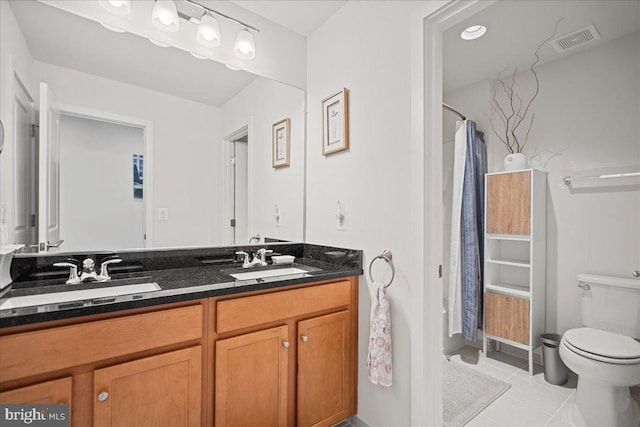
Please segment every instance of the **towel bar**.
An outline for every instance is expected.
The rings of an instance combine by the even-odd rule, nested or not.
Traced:
[[[373,258],[369,266],[369,277],[372,282],[375,282],[372,275],[372,267],[375,261],[379,259],[383,260],[390,266],[392,275],[388,283],[384,287],[385,289],[389,287],[394,279],[395,273],[395,269],[392,260],[392,253],[388,250],[384,250],[382,254],[380,254]]]

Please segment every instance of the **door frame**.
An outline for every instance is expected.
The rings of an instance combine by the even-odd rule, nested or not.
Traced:
[[[412,85],[416,89],[412,91],[412,139],[417,152],[421,152],[422,172],[423,221],[420,242],[423,251],[424,267],[422,273],[424,286],[418,299],[414,318],[417,332],[412,334],[411,368],[412,372],[411,393],[411,425],[441,425],[443,418],[442,336],[443,326],[442,309],[443,281],[438,272],[438,266],[443,264],[443,241],[442,172],[443,152],[442,148],[443,50],[442,33],[453,26],[497,2],[497,0],[451,0],[446,2],[427,2],[413,17],[411,39],[413,56],[411,65]]]
[[[248,122],[241,125],[221,138],[222,162],[222,174],[220,181],[222,185],[223,202],[220,206],[220,212],[222,236],[224,244],[237,245],[243,245],[248,242],[234,243],[233,231],[230,225],[230,219],[232,219],[234,198],[233,176],[234,172],[233,166],[231,162],[231,158],[233,154],[233,144],[237,140],[246,136],[251,144],[252,125],[253,119],[249,118]],[[247,158],[247,233],[250,234],[249,227],[251,223],[251,211],[252,189],[250,184],[252,177],[252,163],[251,150],[248,149]]]
[[[63,115],[71,116],[138,128],[142,129],[143,133],[144,153],[144,194],[143,198],[145,227],[145,248],[153,248],[154,212],[153,169],[153,121],[143,119],[89,108],[81,106],[60,103],[55,105],[56,109]]]

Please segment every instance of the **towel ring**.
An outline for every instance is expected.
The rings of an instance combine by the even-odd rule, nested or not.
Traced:
[[[383,260],[390,266],[392,275],[388,283],[384,287],[385,289],[389,287],[393,281],[395,274],[395,269],[392,260],[392,253],[388,250],[384,250],[383,253],[374,257],[369,266],[369,275],[371,282],[375,282],[372,276],[372,267],[375,261],[379,259]]]

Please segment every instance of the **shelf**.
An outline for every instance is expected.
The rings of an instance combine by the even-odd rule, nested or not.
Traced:
[[[485,283],[485,290],[505,295],[512,296],[525,299],[529,299],[531,294],[529,288],[527,287],[512,284],[500,283]]]
[[[486,234],[486,239],[489,240],[499,240],[522,241],[527,242],[531,241],[531,236],[525,235],[517,235],[497,234]]]
[[[527,261],[518,260],[506,259],[487,259],[487,262],[493,264],[504,265],[514,267],[528,268],[532,265]]]
[[[500,337],[485,333],[487,339],[493,340],[496,341],[515,347],[519,348],[523,350],[529,351],[534,349],[532,346],[525,344],[520,343],[513,341]]]

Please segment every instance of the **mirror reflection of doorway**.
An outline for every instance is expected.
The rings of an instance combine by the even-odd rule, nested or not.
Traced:
[[[248,134],[232,141],[233,159],[233,217],[235,220],[235,225],[233,228],[233,244],[246,244],[248,241],[248,216],[247,212],[248,194]]]
[[[60,230],[66,251],[101,248],[145,248],[145,218],[144,187],[140,188],[142,173],[142,156],[145,152],[144,137],[142,128],[93,119],[62,114],[60,128]]]

